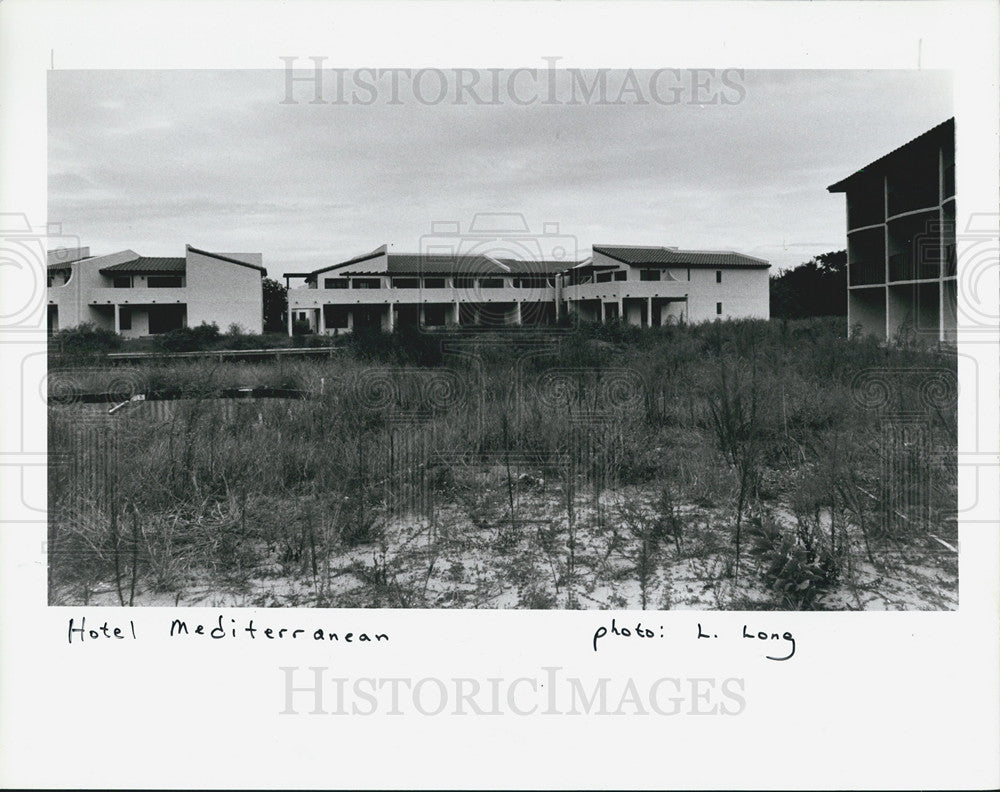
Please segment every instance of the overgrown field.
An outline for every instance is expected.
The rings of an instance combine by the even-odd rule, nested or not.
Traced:
[[[847,339],[842,320],[735,322],[641,330],[619,326],[463,335],[357,336],[329,361],[253,363],[185,362],[120,368],[53,358],[50,364],[49,450],[59,462],[49,467],[49,594],[51,603],[238,605],[358,607],[681,608],[773,609],[950,608],[957,607],[956,465],[956,384],[954,352]],[[179,389],[184,399],[133,401],[109,415],[110,404],[83,403],[81,393],[105,393],[114,401]],[[218,399],[222,388],[277,388],[283,398]]]

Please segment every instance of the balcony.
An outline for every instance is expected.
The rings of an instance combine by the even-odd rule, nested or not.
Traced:
[[[317,289],[301,288],[288,290],[289,310],[316,308],[325,304],[352,305],[419,304],[443,303],[538,302],[555,300],[555,287],[519,288],[501,287],[393,288],[371,289]]]
[[[146,287],[130,288],[99,287],[90,290],[88,299],[89,305],[126,305],[167,304],[186,303],[190,298],[190,291],[184,287],[150,288]]]

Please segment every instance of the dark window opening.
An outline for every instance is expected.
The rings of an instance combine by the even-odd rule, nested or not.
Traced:
[[[479,282],[480,288],[503,288],[503,278],[482,278]]]
[[[716,314],[718,315],[722,315],[722,303],[717,301],[716,306]]]
[[[623,270],[614,272],[614,281],[626,281],[627,277],[627,272]]]
[[[382,286],[380,278],[353,278],[351,282],[352,288],[357,289],[380,289]]]
[[[149,307],[148,313],[149,333],[154,334],[163,333],[182,328],[185,322],[186,306],[182,305],[158,305]]]
[[[324,313],[324,323],[326,328],[331,329],[335,328],[342,329],[348,327],[348,312],[347,308],[339,306],[330,306],[328,305],[323,307]]]
[[[436,289],[445,288],[445,279],[442,277],[424,278],[424,287],[430,289]]]
[[[614,273],[608,272],[598,273],[595,280],[599,283],[611,282]]]
[[[722,283],[722,271],[716,271],[716,283]]]
[[[324,278],[324,289],[346,289],[348,286],[347,278],[339,277]]]
[[[649,269],[640,270],[640,281],[660,281],[661,277],[661,274],[659,270]]]
[[[119,330],[132,330],[132,313],[130,308],[119,308]]]
[[[154,288],[182,287],[182,280],[180,276],[149,276],[147,279],[147,287]]]
[[[127,275],[113,276],[113,284],[114,288],[132,288],[132,277]]]
[[[392,287],[399,289],[416,289],[420,287],[420,279],[415,277],[411,278],[392,278]]]
[[[433,327],[443,326],[447,323],[446,314],[447,306],[443,305],[424,305],[424,324]]]

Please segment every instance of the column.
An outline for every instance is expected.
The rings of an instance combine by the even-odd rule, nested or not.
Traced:
[[[456,300],[454,303],[454,324],[459,326],[460,322],[460,311],[459,302]]]
[[[290,338],[293,334],[293,312],[290,301],[289,301],[286,307],[287,319],[287,325],[288,335]],[[287,283],[287,277],[286,280]]]
[[[618,301],[618,312],[619,320],[624,324],[626,319],[623,308],[623,298],[619,296]]]
[[[325,334],[326,330],[325,321],[325,312],[324,307],[325,306],[321,305],[318,310],[318,331],[320,335]]]
[[[394,328],[394,303],[389,303],[387,307],[388,315],[388,331],[392,332]]]
[[[114,332],[119,335],[120,332],[120,308],[119,304],[115,303],[114,306]]]
[[[647,297],[647,326],[652,328],[653,324],[652,301],[652,297]]]
[[[606,307],[603,298],[601,298],[600,303],[600,320],[602,324],[606,322]]]
[[[519,302],[515,302],[515,324],[519,326],[522,324],[522,309],[521,302],[517,301]]]

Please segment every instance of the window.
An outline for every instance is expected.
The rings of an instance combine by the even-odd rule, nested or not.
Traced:
[[[722,314],[722,303],[717,301],[716,306],[716,314],[721,316]]]
[[[445,288],[445,279],[442,277],[434,277],[430,278],[424,278],[424,287],[428,289],[440,289]]]
[[[346,278],[342,277],[332,277],[328,278],[324,278],[324,289],[346,289],[348,286],[348,282]]]
[[[611,272],[603,272],[597,274],[596,279],[597,283],[604,283],[612,281],[613,273]]]
[[[722,283],[722,271],[716,271],[716,283]]]
[[[627,273],[625,270],[621,270],[614,273],[614,281],[626,281],[627,277]]]
[[[503,278],[481,278],[479,282],[480,288],[503,288]]]
[[[378,289],[382,288],[381,282],[381,278],[353,278],[351,281],[352,288],[357,289]]]
[[[640,271],[640,281],[660,281],[661,275],[659,270],[651,269],[644,269]]]
[[[548,279],[544,276],[540,275],[531,275],[527,276],[522,276],[513,280],[514,288],[538,289],[547,287],[549,283]]]
[[[151,288],[157,288],[182,287],[182,280],[180,276],[149,276],[147,279],[147,285]]]
[[[128,275],[118,275],[113,277],[113,288],[132,288],[132,277]]]
[[[455,288],[460,289],[472,289],[475,287],[475,283],[474,279],[468,276],[456,276],[454,279]]]
[[[132,330],[132,316],[131,309],[123,306],[119,311],[119,330]]]
[[[416,289],[420,287],[420,279],[416,277],[410,278],[392,278],[392,287],[399,289]]]

